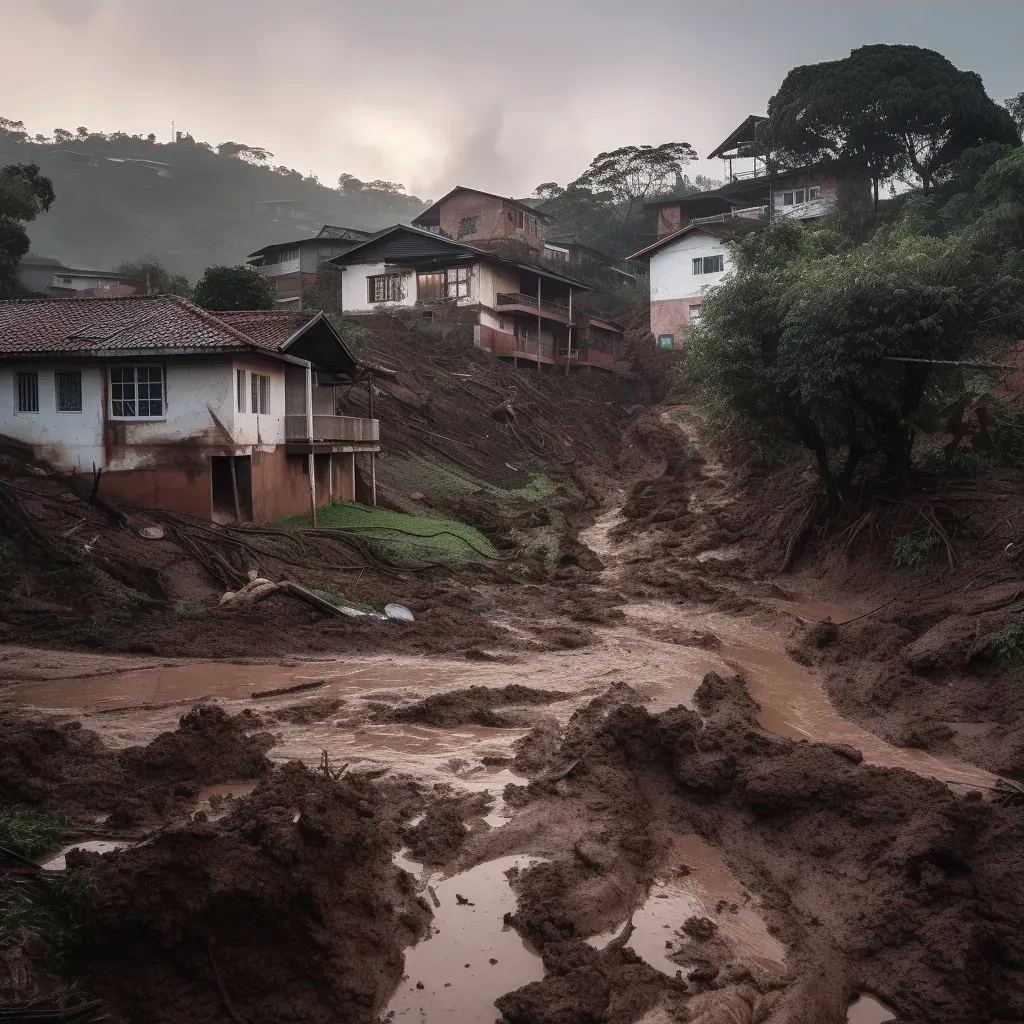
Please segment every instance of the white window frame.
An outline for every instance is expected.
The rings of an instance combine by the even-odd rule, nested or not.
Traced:
[[[674,334],[670,333],[663,333],[658,335],[658,350],[671,350],[674,346]],[[667,340],[667,344],[663,343]]]
[[[705,256],[693,257],[692,262],[692,276],[698,276],[724,272],[724,254],[715,254],[710,256]],[[721,261],[721,265],[714,269],[707,269],[708,261]]]
[[[109,393],[109,414],[111,419],[122,421],[161,421],[166,419],[167,405],[167,381],[164,365],[158,362],[117,363],[108,367],[107,378]],[[161,399],[161,413],[157,415],[139,415],[138,410],[138,404],[140,400],[138,396],[138,369],[155,369],[160,370]],[[122,371],[131,368],[134,372],[134,398],[130,400],[135,403],[136,411],[131,415],[116,414],[114,410],[114,390],[115,384],[113,377],[114,371]],[[127,399],[117,399],[117,401],[130,401]]]
[[[691,304],[689,307],[689,323],[696,323],[700,321],[701,315],[700,311],[701,307],[700,303],[696,304]]]
[[[470,297],[470,267],[456,267],[454,268],[446,268],[444,272],[445,276],[444,289],[446,298]]]
[[[246,369],[236,368],[236,404],[237,412],[243,414],[247,411],[246,388]]]
[[[59,414],[82,414],[84,410],[84,397],[82,373],[81,369],[59,369],[54,371],[54,403],[55,411]],[[59,378],[63,375],[70,375],[72,374],[77,375],[79,386],[79,408],[75,409],[62,409],[60,406],[60,385]]]
[[[39,390],[39,371],[16,371],[14,375],[14,409],[17,414],[24,415],[36,415],[40,413]],[[35,409],[21,407],[22,390],[21,383],[23,378],[33,377],[35,381],[34,391],[35,395]]]
[[[782,192],[782,206],[790,206],[794,205],[794,191]]]
[[[813,202],[819,200],[820,196],[820,186],[809,186],[807,190],[808,202]]]
[[[270,415],[270,399],[271,391],[269,375],[261,374],[250,370],[251,412],[256,415]]]

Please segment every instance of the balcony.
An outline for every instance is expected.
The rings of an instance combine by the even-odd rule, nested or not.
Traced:
[[[313,415],[313,437],[309,436],[307,416],[303,415],[285,415],[285,436],[288,443],[292,442],[339,444],[376,445],[379,441],[379,420],[367,418],[335,415]]]
[[[270,278],[299,272],[300,268],[300,261],[298,257],[294,259],[274,264],[265,264],[259,265],[255,268],[262,276]]]
[[[496,305],[499,309],[508,310],[517,310],[528,313],[539,314],[548,319],[553,319],[566,324],[571,323],[569,307],[561,304],[518,292],[512,293],[499,293],[496,298]]]
[[[733,210],[725,213],[696,218],[688,221],[685,226],[716,223],[724,223],[736,219],[768,220],[769,207],[764,205]]]

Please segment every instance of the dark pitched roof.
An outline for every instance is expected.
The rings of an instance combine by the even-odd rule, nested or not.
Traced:
[[[413,226],[400,224],[383,230],[371,239],[330,260],[341,266],[358,261],[355,257],[365,257],[376,249],[381,256],[388,255],[395,259],[421,260],[443,258],[448,255],[487,260],[494,263],[523,270],[546,279],[558,281],[586,291],[590,290],[587,284],[565,275],[554,273],[542,266],[518,261],[503,257],[491,251],[446,238],[438,234]],[[396,249],[392,241],[400,231],[410,236],[411,243]]]
[[[569,249],[574,249],[588,252],[610,264],[615,263],[615,258],[587,244],[571,238],[544,238],[545,243]]]
[[[765,116],[752,114],[747,116],[741,124],[713,151],[708,155],[707,159],[722,156],[725,151],[742,142],[753,142],[757,125],[767,120]]]
[[[350,242],[354,245],[373,237],[373,232],[352,228],[342,227],[331,225],[324,225],[316,235],[307,235],[295,240],[269,244],[247,255],[247,260],[282,249],[293,248],[304,244],[308,245],[313,243],[320,244],[329,241],[336,246],[340,243]],[[341,235],[326,234],[328,231],[346,232],[359,237],[352,238]]]
[[[177,296],[158,295],[111,298],[30,299],[0,302],[0,359],[28,355],[102,355],[133,351],[193,352],[254,351],[312,359],[325,368],[349,374],[356,362],[323,313],[308,311],[243,311],[215,314]],[[302,352],[316,348],[317,358]]]
[[[425,223],[431,223],[435,212],[439,213],[440,206],[455,194],[461,192],[468,192],[494,199],[513,205],[542,219],[548,219],[548,215],[520,200],[463,186],[457,186],[423,211],[413,220],[412,224]]]
[[[677,231],[662,238],[626,258],[631,260],[650,255],[664,247],[690,234],[704,232],[725,241],[730,241],[757,230],[766,225],[766,221],[737,217],[725,221],[687,225]]]

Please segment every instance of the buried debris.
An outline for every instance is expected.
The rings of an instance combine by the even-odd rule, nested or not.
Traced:
[[[326,685],[326,680],[322,680],[309,681],[283,687],[260,691],[255,691],[250,694],[251,698],[260,698],[284,695],[292,693],[316,689]]]

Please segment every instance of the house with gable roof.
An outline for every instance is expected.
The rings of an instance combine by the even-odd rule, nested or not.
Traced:
[[[356,495],[356,456],[379,451],[378,420],[338,415],[335,389],[363,378],[354,358],[323,313],[286,310],[210,313],[177,296],[0,301],[0,446],[14,446],[66,473],[90,476],[102,469],[102,494],[134,504],[183,512],[207,519],[263,522]]]

